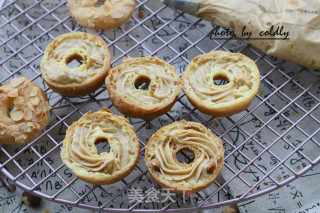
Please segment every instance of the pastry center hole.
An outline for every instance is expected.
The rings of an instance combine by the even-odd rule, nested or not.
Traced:
[[[110,144],[109,144],[107,139],[105,138],[97,138],[95,142],[96,147],[99,154],[100,154],[104,152],[110,152],[111,146],[110,148]]]
[[[216,75],[213,77],[214,84],[218,86],[220,86],[225,85],[229,83],[229,80],[227,76],[220,74]]]
[[[147,90],[149,90],[149,85],[151,81],[148,77],[142,76],[143,77],[139,77],[135,80],[134,85],[136,89]]]
[[[11,118],[10,113],[13,109],[14,107],[14,105],[13,105],[9,107],[8,107],[7,111],[7,115],[10,119]]]
[[[101,0],[97,1],[97,3],[95,5],[95,7],[100,7],[104,5],[105,4],[105,0]]]
[[[73,68],[79,67],[79,66],[83,64],[83,57],[77,54],[75,54],[69,57],[68,58],[66,62],[68,67],[72,69]]]
[[[195,158],[194,152],[190,150],[180,150],[180,151],[176,153],[176,159],[181,163],[185,164],[189,164],[193,162]]]

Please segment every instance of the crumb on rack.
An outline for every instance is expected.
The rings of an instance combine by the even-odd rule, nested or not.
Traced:
[[[264,185],[268,185],[268,182],[264,181]]]
[[[238,41],[237,40],[233,40],[232,43],[233,46],[237,46],[238,45]]]
[[[218,123],[218,120],[215,119],[211,122],[215,125],[218,125],[219,121]]]
[[[257,119],[256,121],[254,121],[255,126],[258,127],[259,127],[260,123]]]
[[[139,10],[138,14],[138,18],[141,19],[143,19],[144,18],[144,14],[142,10]]]
[[[278,180],[281,180],[281,176],[279,174],[277,177]]]
[[[50,211],[48,210],[43,210],[42,213],[50,213]]]
[[[297,168],[300,169],[301,167],[301,165],[297,165]]]
[[[222,213],[238,213],[239,211],[238,207],[236,206],[238,205],[228,205],[230,206],[226,206],[223,210]]]

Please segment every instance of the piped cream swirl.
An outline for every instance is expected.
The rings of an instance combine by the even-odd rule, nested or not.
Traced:
[[[145,61],[144,63],[139,62],[135,63],[132,63],[128,66],[124,66],[119,74],[116,78],[116,90],[121,94],[126,97],[127,101],[140,103],[146,106],[153,106],[156,104],[160,104],[165,102],[173,96],[175,96],[176,92],[179,88],[179,78],[175,72],[175,70],[170,70],[170,68],[166,67],[161,64],[157,64],[149,61]],[[135,86],[135,82],[140,80],[139,77],[150,80],[149,89],[145,90],[141,89],[137,89]]]
[[[156,153],[156,157],[159,161],[161,165],[161,173],[166,179],[174,181],[198,181],[202,175],[207,174],[206,170],[210,163],[214,161],[217,166],[217,162],[221,157],[221,152],[216,144],[211,137],[201,132],[196,131],[192,129],[176,129],[171,132],[166,140],[160,142],[158,147],[155,152]],[[192,163],[188,164],[184,164],[179,162],[176,158],[176,153],[180,150],[188,150],[194,152],[195,158]]]
[[[122,64],[111,69],[108,73],[105,83],[111,100],[115,107],[126,116],[148,120],[153,119],[164,114],[170,110],[176,101],[181,89],[181,81],[175,68],[166,62],[155,57],[147,56],[148,57],[136,58],[125,58]]]
[[[89,174],[92,172],[96,174],[111,175],[122,173],[127,173],[125,168],[133,164],[138,156],[139,150],[138,140],[132,127],[128,123],[126,119],[111,114],[109,110],[104,108],[94,114],[86,113],[79,121],[74,123],[67,131],[66,137],[63,143],[63,148],[61,154],[63,160],[77,175],[82,170]],[[102,141],[107,141],[110,147],[110,150],[99,153],[96,146],[96,144]]]
[[[181,194],[187,192],[185,191],[197,192],[209,186],[218,176],[224,164],[224,151],[221,140],[203,125],[199,123],[182,120],[160,128],[151,138],[148,142],[145,153],[145,160],[151,177],[160,185],[165,188],[169,188],[175,192]],[[185,163],[179,161],[180,152],[188,151],[194,153],[194,158]]]
[[[103,172],[112,173],[125,165],[130,161],[128,153],[132,153],[133,147],[131,147],[129,141],[130,139],[124,135],[108,125],[108,127],[103,127],[107,125],[102,123],[100,124],[86,124],[76,127],[73,136],[72,140],[73,140],[69,150],[70,155],[73,161],[78,163],[85,167],[90,171],[95,172],[101,171]],[[95,141],[101,138],[106,139],[110,145],[110,152],[103,152],[99,154],[95,145]]]

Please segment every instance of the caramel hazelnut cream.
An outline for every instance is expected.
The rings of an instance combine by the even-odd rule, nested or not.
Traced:
[[[143,105],[145,107],[155,107],[155,104],[161,104],[172,98],[172,95],[176,92],[178,85],[177,78],[173,71],[168,69],[167,67],[161,66],[155,63],[144,61],[144,63],[133,63],[129,65],[131,66],[126,66],[121,69],[121,73],[117,76],[115,76],[116,82],[116,89],[120,94],[124,94],[126,97],[128,99],[134,103],[136,102]],[[148,90],[136,89],[134,84],[140,81],[143,82],[150,82]]]
[[[55,48],[52,48],[50,54],[43,56],[47,57],[45,61],[45,65],[46,74],[49,79],[58,83],[66,84],[73,83],[81,83],[85,82],[93,77],[98,73],[103,70],[104,62],[107,59],[104,47],[102,48],[103,44],[97,40],[91,40],[90,37],[87,39],[83,39],[69,37],[67,38],[62,38],[56,42]],[[68,68],[68,63],[75,59],[82,60],[83,63],[77,67],[73,68]]]
[[[75,163],[77,163],[85,167],[88,171],[97,172],[103,172],[109,174],[111,174],[116,171],[119,170],[126,165],[131,162],[130,156],[134,154],[135,149],[134,147],[134,143],[130,143],[131,139],[129,135],[124,133],[121,129],[120,124],[112,124],[112,121],[96,119],[97,118],[92,118],[93,120],[85,119],[81,124],[76,126],[73,134],[71,138],[66,138],[66,140],[72,140],[72,142],[68,150],[72,160]],[[104,152],[99,154],[95,145],[96,141],[100,138],[108,139],[107,140],[111,147],[110,152]]]
[[[223,27],[231,29],[239,38],[243,38],[247,42],[258,48],[267,54],[281,58],[304,66],[310,68],[320,69],[320,56],[318,52],[320,47],[320,23],[319,0],[313,0],[306,1],[302,0],[281,0],[283,1],[247,0],[160,0],[170,7],[181,10],[205,20],[213,22]]]
[[[165,137],[160,137],[158,141],[159,146],[155,149],[155,158],[159,160],[161,168],[161,173],[167,180],[178,181],[200,181],[199,179],[204,175],[208,174],[213,161],[216,166],[217,162],[223,155],[218,147],[218,144],[214,141],[214,138],[210,137],[206,134],[192,129],[173,129],[169,134],[169,139]],[[189,164],[185,164],[178,162],[174,155],[181,150],[188,150],[194,152],[195,158],[193,162]],[[203,179],[204,182],[207,179]]]

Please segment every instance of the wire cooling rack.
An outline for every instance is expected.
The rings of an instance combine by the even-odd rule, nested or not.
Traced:
[[[0,145],[0,178],[13,191],[15,186],[49,200],[60,203],[94,210],[115,212],[124,211],[182,211],[206,209],[240,202],[257,197],[285,185],[305,173],[320,161],[319,104],[320,85],[319,80],[319,70],[309,70],[288,62],[266,55],[237,38],[213,36],[210,32],[217,30],[218,26],[180,12],[171,10],[156,0],[137,0],[136,9],[131,19],[118,29],[99,32],[89,30],[78,25],[69,15],[65,1],[35,0],[1,0],[0,5],[0,77],[2,85],[8,83],[12,78],[24,76],[41,86],[45,91],[52,107],[49,126],[33,141],[27,145]],[[141,146],[141,155],[137,166],[131,174],[118,183],[100,186],[88,184],[75,177],[60,159],[60,149],[67,127],[89,110],[95,111],[102,107],[109,107],[115,114],[122,115],[113,106],[104,86],[89,96],[76,98],[62,97],[48,88],[42,79],[39,64],[45,48],[56,36],[73,31],[86,31],[101,36],[108,44],[112,59],[112,66],[119,65],[124,57],[137,57],[153,55],[163,59],[175,66],[181,75],[189,61],[197,55],[216,50],[240,52],[252,58],[257,64],[261,73],[261,85],[258,93],[249,108],[243,112],[226,118],[215,118],[201,113],[191,106],[183,91],[172,110],[165,115],[151,121],[128,118],[136,130]],[[225,151],[225,165],[219,178],[209,188],[191,196],[175,195],[162,189],[150,178],[143,160],[145,147],[149,137],[162,126],[183,119],[203,123],[222,140]],[[148,197],[152,194],[151,187],[160,193],[171,198],[164,202],[150,202]],[[133,202],[129,202],[133,195],[137,199]]]

